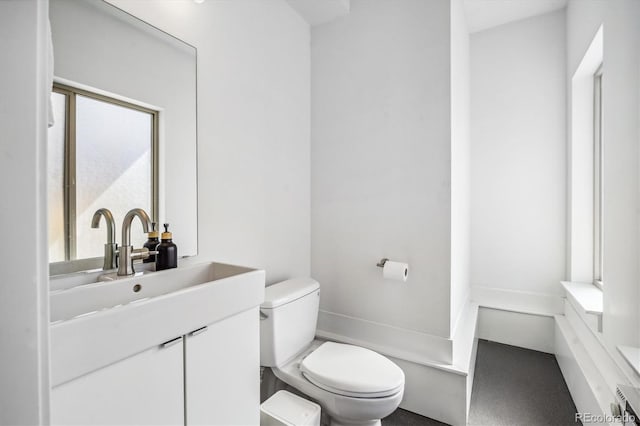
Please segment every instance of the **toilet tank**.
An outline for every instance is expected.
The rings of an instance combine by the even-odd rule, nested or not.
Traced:
[[[301,352],[314,340],[318,314],[319,302],[319,283],[311,278],[297,278],[274,284],[265,288],[265,300],[260,308],[260,364],[267,367],[282,366],[292,358]]]

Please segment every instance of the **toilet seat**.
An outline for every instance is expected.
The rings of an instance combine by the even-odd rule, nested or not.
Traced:
[[[385,357],[371,350],[357,346],[330,342],[325,342],[301,361],[300,368],[303,375],[315,385],[330,392],[341,395],[359,398],[375,398],[389,396],[401,391],[404,386],[404,373],[398,366]]]

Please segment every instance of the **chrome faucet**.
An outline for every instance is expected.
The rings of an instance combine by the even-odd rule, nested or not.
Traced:
[[[110,270],[118,267],[117,260],[118,246],[116,242],[116,233],[115,222],[112,213],[107,208],[100,208],[94,213],[91,224],[91,228],[98,229],[101,217],[104,217],[107,227],[107,242],[104,246],[104,255],[103,270]]]
[[[121,246],[119,250],[119,257],[118,276],[134,275],[133,261],[137,259],[143,259],[148,257],[151,254],[147,248],[134,250],[130,243],[131,225],[134,217],[138,217],[142,224],[144,232],[149,232],[149,228],[151,227],[151,220],[148,215],[143,209],[136,208],[129,211],[124,217],[122,227],[122,235]]]

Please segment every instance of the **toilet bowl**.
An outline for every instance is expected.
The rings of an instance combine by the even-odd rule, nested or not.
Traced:
[[[384,356],[362,347],[314,339],[319,302],[319,284],[314,280],[308,278],[284,281],[268,287],[265,292],[265,301],[261,306],[261,365],[271,368],[276,377],[319,403],[331,419],[331,425],[380,425],[380,419],[392,413],[401,404],[404,388],[404,374],[398,366]]]

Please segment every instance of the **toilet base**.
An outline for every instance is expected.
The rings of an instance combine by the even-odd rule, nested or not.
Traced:
[[[381,426],[381,420],[377,420],[357,421],[339,420],[331,417],[330,426]]]
[[[277,367],[271,367],[272,374],[280,380],[290,386],[303,395],[321,405],[324,415],[329,417],[329,426],[381,426],[381,419],[389,415],[398,408],[403,396],[403,390],[385,397],[367,398],[361,398],[341,395],[330,392],[310,382],[302,373],[299,366],[305,356],[317,349],[323,342],[315,339],[304,351],[284,365]]]

